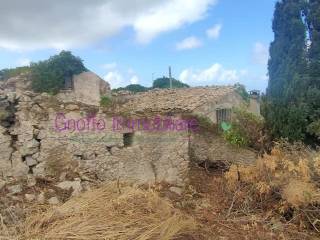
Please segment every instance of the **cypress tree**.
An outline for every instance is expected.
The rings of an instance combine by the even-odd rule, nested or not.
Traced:
[[[308,109],[302,100],[301,90],[304,86],[305,82],[305,74],[307,66],[306,55],[306,25],[304,21],[304,1],[300,0],[283,0],[276,3],[273,22],[274,40],[271,44],[270,49],[270,59],[268,64],[269,78],[266,100],[262,110],[267,123],[272,133],[275,138],[284,137],[290,140],[297,140],[304,139],[307,126]]]

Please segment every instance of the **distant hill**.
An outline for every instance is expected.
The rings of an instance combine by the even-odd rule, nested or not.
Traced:
[[[162,89],[166,88],[170,88],[170,79],[166,77],[156,79],[153,83],[153,86],[150,88],[143,86],[139,84],[131,84],[125,87],[122,87],[111,90],[114,92],[123,91],[123,90],[130,91],[135,93],[140,92],[145,92],[152,89],[156,88],[160,88]],[[174,79],[172,79],[172,88],[189,88],[189,85],[185,84],[178,80]]]
[[[139,84],[131,84],[125,87],[121,87],[116,89],[111,90],[114,92],[123,91],[123,90],[126,91],[130,91],[135,93],[140,92],[145,92],[149,90],[150,89],[146,87]]]
[[[170,88],[170,78],[166,77],[156,79],[153,83],[153,87],[151,88]],[[173,78],[172,81],[172,88],[189,88],[190,86],[180,81]]]

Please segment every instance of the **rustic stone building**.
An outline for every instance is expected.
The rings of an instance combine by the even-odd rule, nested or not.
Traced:
[[[1,150],[0,167],[0,173],[3,178],[55,175],[61,182],[76,176],[84,183],[93,179],[98,179],[102,181],[112,181],[117,180],[141,183],[151,183],[164,181],[176,186],[183,186],[188,180],[190,164],[201,164],[205,162],[248,160],[255,158],[255,153],[248,150],[235,149],[226,143],[218,136],[211,136],[212,140],[208,142],[206,138],[185,128],[173,129],[164,131],[160,130],[135,128],[126,125],[126,120],[121,128],[115,127],[115,117],[124,116],[125,119],[138,119],[172,118],[178,121],[185,114],[201,115],[210,118],[213,123],[217,123],[230,117],[232,107],[248,107],[248,103],[243,99],[233,87],[223,87],[153,90],[149,92],[137,94],[133,96],[125,102],[116,107],[117,111],[105,111],[97,105],[101,94],[108,94],[108,85],[100,85],[103,80],[93,77],[91,73],[84,73],[74,77],[73,90],[59,93],[57,97],[46,94],[37,94],[27,91],[17,94],[13,92],[2,92],[1,103],[5,107],[4,111],[10,111],[9,115],[4,114],[1,124],[0,133]]]

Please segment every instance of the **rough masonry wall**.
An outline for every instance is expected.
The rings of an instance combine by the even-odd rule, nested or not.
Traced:
[[[83,179],[95,178],[103,181],[108,180],[134,181],[141,183],[150,183],[166,181],[174,185],[181,186],[185,183],[189,165],[187,132],[161,133],[142,131],[135,132],[132,136],[132,142],[129,146],[125,146],[123,141],[124,133],[130,133],[129,129],[114,130],[112,116],[107,116],[98,109],[79,104],[69,103],[63,103],[46,94],[37,95],[31,92],[27,92],[14,100],[16,104],[15,122],[7,128],[2,126],[0,133],[1,149],[0,170],[3,178],[10,177],[25,177],[29,175],[44,177],[48,175],[54,175],[61,180],[71,172]],[[105,123],[105,129],[101,130],[89,128],[79,131],[79,129],[74,131],[66,129],[64,124],[69,121],[70,125],[73,121],[81,120],[79,125],[89,116],[94,116],[97,120],[102,119]]]
[[[217,101],[209,103],[206,104],[196,109],[195,110],[194,112],[200,115],[206,116],[210,118],[210,119],[213,123],[217,123],[216,110],[219,109],[231,109],[234,107],[242,107],[247,108],[247,105],[239,94],[235,92],[232,92],[223,97]]]
[[[204,133],[198,134],[192,134],[190,138],[190,162],[200,165],[206,163],[209,165],[217,165],[215,166],[224,165],[227,167],[232,164],[249,164],[254,163],[257,157],[257,153],[252,150],[237,147],[230,144],[225,141],[221,135],[217,132],[216,134],[210,133],[209,135]]]

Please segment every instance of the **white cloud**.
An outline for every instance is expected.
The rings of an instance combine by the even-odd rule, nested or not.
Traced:
[[[139,75],[136,75],[134,70],[130,68],[129,69],[125,69],[121,68],[116,64],[110,63],[112,64],[107,64],[103,65],[107,72],[103,78],[106,81],[111,85],[111,88],[115,88],[124,87],[130,84],[138,84],[140,80],[138,76]]]
[[[132,84],[138,84],[139,83],[139,79],[138,76],[135,75],[131,77],[130,82]]]
[[[207,37],[213,39],[217,39],[219,38],[222,27],[222,25],[221,24],[217,24],[215,25],[211,28],[206,31]]]
[[[0,17],[0,48],[12,50],[30,50],[47,48],[62,49],[69,49],[87,45],[109,37],[113,36],[126,27],[132,27],[135,32],[137,40],[142,43],[147,43],[162,33],[178,29],[183,26],[197,21],[205,17],[209,7],[215,4],[217,0],[103,0],[62,0],[48,1],[30,0],[26,1],[16,0],[1,0]]]
[[[187,23],[191,23],[202,19],[205,15],[209,7],[216,4],[217,0],[167,0],[162,2],[164,3],[157,6],[142,14],[135,20],[134,24],[134,28],[137,33],[137,38],[139,42],[145,43],[150,41],[160,33],[169,31],[177,29]]]
[[[117,63],[115,62],[111,62],[113,63],[109,63],[102,65],[102,68],[107,70],[111,70],[117,68]]]
[[[19,60],[18,58],[17,65],[18,67],[27,66],[29,66],[31,62],[31,60],[27,58],[20,58]]]
[[[243,70],[239,71],[232,69],[225,69],[221,64],[217,63],[213,64],[213,65],[206,69],[199,70],[187,69],[183,70],[180,74],[179,79],[184,82],[193,85],[208,84],[212,85],[213,84],[233,84],[237,82],[244,73]]]
[[[201,47],[202,45],[202,41],[197,38],[193,36],[191,37],[185,38],[185,39],[178,43],[177,42],[176,49],[179,50],[185,50]]]
[[[124,79],[121,73],[117,71],[111,71],[109,72],[103,77],[105,81],[106,81],[110,84],[112,88],[117,88],[123,86],[124,82]]]
[[[252,59],[253,63],[261,65],[267,65],[269,57],[269,53],[268,46],[260,42],[256,42],[253,47]]]

